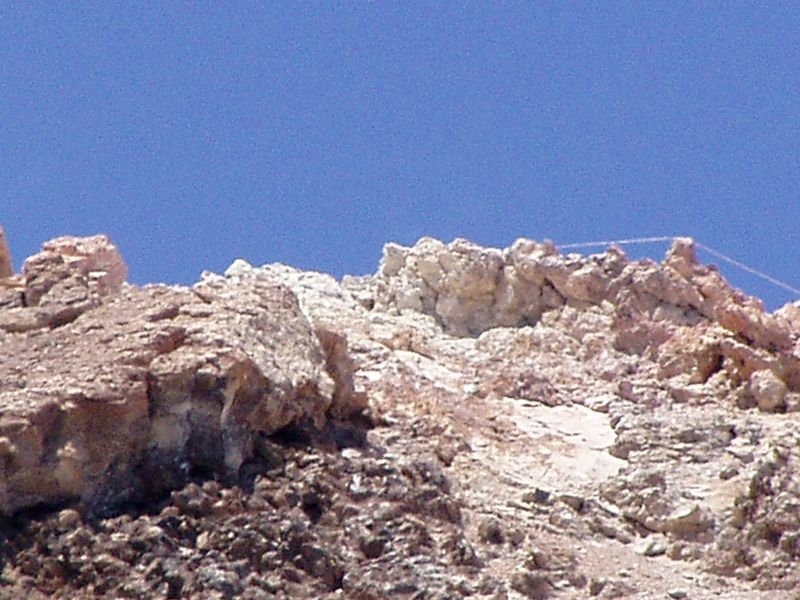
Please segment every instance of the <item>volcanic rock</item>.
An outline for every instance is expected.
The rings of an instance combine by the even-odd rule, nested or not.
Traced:
[[[254,266],[239,259],[222,275],[206,273],[194,287],[127,285],[123,258],[108,237],[56,239],[26,261],[21,277],[6,269],[0,288],[0,531],[1,596],[95,598],[496,598],[669,597],[784,598],[800,585],[800,437],[800,301],[773,312],[728,284],[716,268],[698,262],[692,239],[677,239],[662,263],[631,260],[617,247],[593,256],[562,255],[553,243],[519,240],[505,250],[424,238],[411,248],[388,243],[375,276],[335,278],[282,265]]]

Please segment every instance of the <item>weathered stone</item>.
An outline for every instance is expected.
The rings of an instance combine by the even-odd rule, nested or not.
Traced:
[[[545,575],[537,573],[532,573],[525,569],[517,569],[511,576],[510,584],[512,589],[519,593],[524,597],[534,600],[545,600],[551,596],[552,592],[552,585]]]
[[[486,518],[479,524],[478,533],[479,536],[482,541],[494,544],[500,544],[505,541],[505,537],[501,523],[495,518]]]
[[[663,535],[655,534],[642,539],[636,546],[636,550],[643,555],[650,557],[662,555],[667,552],[667,544],[666,539]]]
[[[27,259],[23,266],[23,279],[21,291],[22,305],[30,310],[18,310],[4,327],[5,331],[21,332],[40,327],[59,327],[74,320],[83,313],[99,305],[103,296],[112,295],[121,290],[128,269],[115,245],[105,236],[95,236],[90,238],[63,237],[44,244],[42,252]],[[22,323],[16,326],[14,321]]]
[[[13,335],[0,339],[5,360],[0,363],[0,435],[7,440],[8,449],[0,484],[0,510],[8,512],[29,506],[77,500],[95,508],[136,495],[176,485],[194,469],[234,473],[254,455],[254,438],[259,432],[270,433],[301,419],[311,419],[321,425],[331,405],[334,385],[325,373],[324,353],[292,294],[287,289],[257,281],[221,286],[202,284],[193,289],[129,288],[108,296],[119,283],[120,266],[102,240],[92,239],[88,244],[70,240],[66,247],[84,253],[65,264],[53,248],[64,250],[66,242],[49,246],[46,256],[59,258],[52,265],[81,265],[81,271],[102,272],[95,281],[107,298],[79,319],[39,336]],[[26,262],[40,283],[49,280],[44,268],[47,259]],[[54,285],[43,292],[42,300],[53,292]]]
[[[749,390],[756,402],[759,409],[768,412],[773,412],[783,408],[787,390],[787,385],[770,370],[765,370],[756,371],[750,376],[749,383]]]
[[[7,240],[2,226],[0,226],[0,279],[11,277],[15,272],[11,255]]]
[[[665,530],[670,533],[682,537],[686,537],[695,535],[709,528],[713,524],[706,513],[697,504],[681,506],[674,510],[667,518],[665,524]]]
[[[71,509],[65,509],[58,513],[58,526],[67,531],[73,529],[81,523],[81,515],[77,510]]]
[[[715,317],[722,326],[752,342],[755,346],[771,350],[785,351],[793,347],[792,331],[788,323],[778,316],[767,314],[759,300],[738,295],[733,295],[716,307]]]
[[[65,280],[76,279],[71,285],[79,284],[95,294],[101,296],[115,293],[121,288],[127,275],[127,268],[117,248],[106,236],[100,235],[88,238],[61,237],[44,244],[42,252],[26,260],[23,266],[23,273],[26,278],[26,299],[29,307],[43,302],[48,294],[56,295],[64,288],[70,287]]]
[[[5,512],[57,505],[61,513],[17,513],[27,527],[3,534],[3,584],[14,597],[210,597],[505,597],[578,597],[587,592],[598,597],[666,596],[673,591],[740,599],[797,588],[800,490],[797,485],[800,366],[793,304],[772,315],[727,284],[716,269],[698,263],[691,239],[676,240],[663,263],[630,260],[618,249],[587,257],[560,254],[553,244],[521,239],[505,250],[425,238],[410,248],[388,244],[377,275],[337,280],[278,264],[255,267],[239,259],[222,276],[206,272],[193,288],[125,285],[123,262],[108,240],[63,238],[26,262],[25,276],[4,278],[0,296],[0,505]],[[120,515],[103,516],[112,505]]]

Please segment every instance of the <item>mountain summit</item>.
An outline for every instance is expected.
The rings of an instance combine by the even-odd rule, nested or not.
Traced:
[[[16,273],[0,231],[0,484],[2,597],[52,598],[546,598],[788,598],[800,585],[800,302],[769,313],[760,302],[729,285],[716,268],[698,263],[692,239],[677,238],[662,263],[630,259],[617,246],[595,255],[562,254],[554,244],[521,239],[505,250],[424,238],[411,248],[387,243],[375,276],[335,278],[278,264],[256,267],[237,259],[224,274],[205,273],[194,286],[128,285],[123,257],[107,236],[52,239]]]

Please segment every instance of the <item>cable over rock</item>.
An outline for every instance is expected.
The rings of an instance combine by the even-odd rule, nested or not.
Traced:
[[[409,598],[423,593],[436,598],[562,597],[782,597],[800,587],[800,485],[800,301],[769,314],[759,301],[730,286],[716,268],[699,263],[692,239],[676,238],[663,262],[630,259],[617,246],[595,255],[562,254],[553,243],[521,239],[504,249],[424,238],[412,247],[386,244],[377,274],[341,279],[274,263],[257,267],[238,259],[222,274],[206,273],[192,286],[128,285],[123,257],[107,236],[56,239],[26,261],[21,273],[0,277],[0,512],[20,529],[0,528],[3,588],[15,597],[178,597]]]

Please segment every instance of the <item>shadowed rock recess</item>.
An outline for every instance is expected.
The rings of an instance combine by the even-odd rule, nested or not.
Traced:
[[[223,274],[204,273],[195,286],[129,285],[120,251],[106,236],[53,239],[16,274],[4,234],[0,232],[0,598],[409,598],[794,598],[800,578],[800,301],[768,314],[759,301],[731,287],[714,267],[698,263],[692,239],[677,239],[662,263],[629,260],[618,247],[593,256],[563,255],[551,244],[522,239],[503,250],[424,238],[411,248],[387,243],[376,275],[339,280],[277,264],[254,267],[239,259]]]

